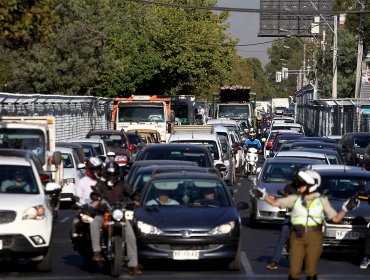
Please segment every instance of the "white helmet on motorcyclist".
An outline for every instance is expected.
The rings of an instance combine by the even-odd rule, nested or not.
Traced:
[[[253,140],[256,138],[256,133],[254,132],[250,132],[249,134],[249,138]]]

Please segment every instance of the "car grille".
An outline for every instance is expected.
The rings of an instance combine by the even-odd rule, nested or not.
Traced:
[[[4,224],[13,222],[15,220],[16,216],[16,212],[14,211],[10,211],[2,210],[4,211],[0,211],[0,224]]]
[[[363,218],[359,217],[360,218],[354,217],[356,218],[349,218],[345,217],[338,223],[336,224],[346,225],[363,226],[367,226],[367,225],[369,222],[370,221]]]
[[[190,244],[186,245],[182,244],[181,245],[177,244],[178,245],[170,244],[149,244],[149,246],[155,249],[166,250],[209,250],[216,249],[222,246],[223,245],[217,244]]]

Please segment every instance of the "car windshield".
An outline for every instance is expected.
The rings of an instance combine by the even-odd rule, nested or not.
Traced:
[[[340,200],[345,200],[352,196],[353,196],[360,192],[368,194],[370,189],[370,178],[363,178],[359,176],[357,177],[341,176],[340,174],[330,175],[320,175],[322,180],[321,185],[319,189],[319,192],[327,195],[329,199]]]
[[[25,128],[20,129],[2,128],[0,131],[0,148],[9,148],[27,150],[31,151],[37,156],[39,160],[44,166],[45,160],[47,145],[42,131],[38,129],[23,129]]]
[[[39,194],[39,190],[34,176],[31,167],[23,166],[10,166],[0,165],[0,193],[5,193],[28,194]]]
[[[129,104],[125,105],[121,104],[120,105],[118,109],[118,121],[121,122],[134,122],[132,121],[139,122],[163,122],[165,119],[164,115],[165,111],[164,105],[152,106],[134,106]]]
[[[73,154],[67,153],[62,153],[63,165],[64,168],[73,168],[75,167],[73,162],[72,155]]]
[[[267,165],[264,169],[262,176],[262,180],[267,183],[272,182],[286,183],[291,181],[293,172],[302,168],[308,165],[308,163],[301,163],[275,162]]]
[[[180,207],[184,206],[195,207],[203,206],[220,207],[230,207],[231,203],[227,195],[226,190],[221,180],[207,179],[189,179],[178,178],[174,179],[168,179],[154,180],[148,185],[143,198],[142,205],[149,206],[163,206]]]
[[[224,118],[243,119],[248,118],[250,113],[249,110],[249,105],[234,105],[236,104],[231,105],[223,104],[219,104],[219,106],[218,111],[219,109],[218,116],[220,118]]]
[[[201,167],[210,167],[206,160],[207,156],[208,155],[203,152],[199,151],[192,151],[187,149],[182,150],[181,149],[177,150],[148,150],[144,152],[143,159],[146,160],[174,160],[189,161],[196,162],[197,165]]]
[[[214,160],[218,160],[220,157],[218,150],[217,145],[215,141],[193,141],[186,140],[182,141],[171,141],[171,143],[175,143],[190,144],[200,145],[204,145],[207,147],[211,154]]]

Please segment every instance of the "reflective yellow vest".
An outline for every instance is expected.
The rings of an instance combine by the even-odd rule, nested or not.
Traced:
[[[324,215],[323,204],[322,206],[321,200],[319,196],[313,199],[306,209],[302,204],[302,197],[300,196],[296,201],[294,204],[291,214],[291,221],[292,225],[315,226],[321,225],[323,223]]]

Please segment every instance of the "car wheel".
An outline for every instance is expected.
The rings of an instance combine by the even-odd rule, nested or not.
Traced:
[[[42,272],[50,272],[52,269],[52,250],[50,245],[47,251],[47,252],[42,261],[37,263],[36,266],[37,271]]]
[[[238,248],[234,259],[230,262],[229,261],[228,268],[230,270],[235,270],[233,271],[240,270],[241,268],[241,243],[239,240]]]

